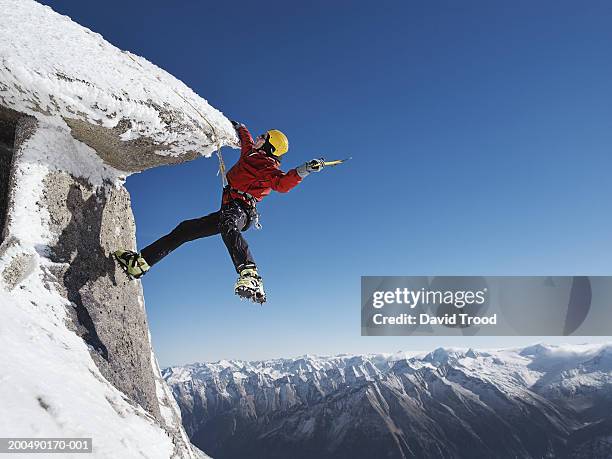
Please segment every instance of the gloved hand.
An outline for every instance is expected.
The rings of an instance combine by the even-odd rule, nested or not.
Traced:
[[[234,120],[230,120],[231,123],[236,130],[240,127],[244,126],[245,125],[241,123]]]
[[[323,157],[318,159],[314,159],[303,164],[297,167],[296,170],[298,174],[302,179],[312,172],[319,172],[324,166],[324,161]]]

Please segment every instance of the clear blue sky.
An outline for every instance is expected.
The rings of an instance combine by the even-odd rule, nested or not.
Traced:
[[[246,123],[254,134],[269,128],[282,129],[291,141],[285,169],[322,154],[328,158],[354,157],[352,163],[311,176],[288,195],[273,194],[260,205],[264,230],[246,233],[265,281],[270,301],[262,308],[238,301],[233,294],[234,270],[219,236],[186,244],[153,268],[143,281],[154,343],[161,365],[226,358],[252,359],[315,353],[363,352],[428,349],[438,345],[491,346],[533,342],[535,338],[484,338],[360,337],[360,275],[516,275],[611,274],[612,215],[610,211],[612,152],[612,3],[605,1],[447,1],[179,2],[112,1],[99,2],[43,1],[102,35],[113,44],[143,56],[178,77],[229,117]],[[204,215],[219,208],[220,186],[214,159],[202,159],[179,166],[154,169],[129,178],[140,248],[172,229],[181,220]],[[238,152],[225,149],[226,162],[232,163]]]

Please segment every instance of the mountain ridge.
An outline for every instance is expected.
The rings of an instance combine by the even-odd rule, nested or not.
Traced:
[[[397,354],[348,355],[319,357],[310,356],[249,362],[232,360],[168,367],[161,374],[170,386],[182,412],[185,428],[193,443],[216,458],[251,457],[373,457],[541,457],[565,455],[570,447],[573,457],[606,457],[612,447],[606,436],[606,413],[612,406],[612,374],[608,367],[612,345],[541,345],[499,350],[441,348],[415,356],[397,360]]]

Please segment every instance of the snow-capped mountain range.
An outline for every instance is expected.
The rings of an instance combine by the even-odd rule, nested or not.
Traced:
[[[217,459],[253,457],[270,458],[317,458],[489,457],[535,458],[550,457],[612,457],[612,345],[573,345],[555,346],[538,344],[527,348],[484,351],[439,348],[430,353],[411,357],[396,355],[369,355],[325,357],[305,357],[254,362],[223,361],[166,368],[163,373],[181,409],[184,426],[193,443]]]

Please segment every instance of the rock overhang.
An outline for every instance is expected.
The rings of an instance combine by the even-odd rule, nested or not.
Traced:
[[[33,116],[42,121],[68,128],[73,137],[91,147],[106,164],[126,173],[138,172],[156,166],[180,163],[202,156],[209,156],[220,146],[238,146],[238,140],[231,123],[219,112],[178,79],[143,58],[118,49],[100,36],[52,10],[31,0],[0,0],[0,8],[5,16],[0,32],[0,109],[3,119],[13,119],[16,114]],[[28,21],[18,20],[27,12]]]
[[[110,255],[117,247],[136,249],[135,226],[129,195],[122,182],[126,175],[159,165],[174,164],[210,154],[220,146],[237,144],[237,136],[228,119],[175,78],[144,59],[119,50],[94,33],[32,0],[0,0],[3,21],[0,25],[0,303],[3,308],[3,324],[12,334],[0,333],[3,349],[0,365],[10,378],[0,386],[0,398],[17,406],[9,420],[11,428],[23,435],[57,431],[58,436],[71,437],[84,428],[97,440],[98,454],[110,457],[205,457],[190,444],[180,422],[180,414],[162,378],[152,349],[141,283],[127,280]],[[21,362],[15,355],[33,355]],[[84,408],[95,415],[83,417]],[[43,337],[43,346],[33,336]],[[62,421],[51,426],[56,417]]]

